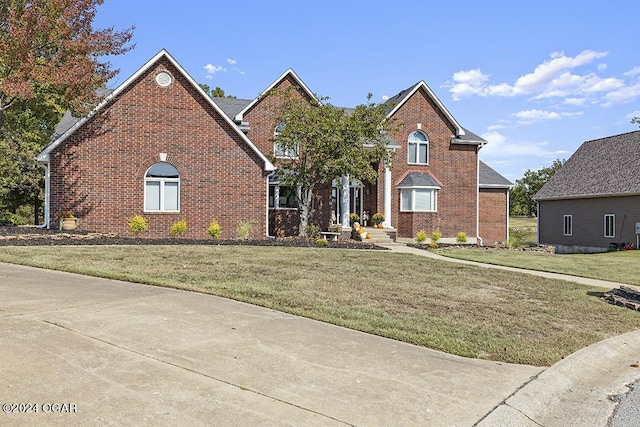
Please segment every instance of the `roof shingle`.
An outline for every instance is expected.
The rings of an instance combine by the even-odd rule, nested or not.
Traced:
[[[599,197],[607,196],[640,194],[640,131],[627,133],[584,142],[565,164],[541,189],[534,197],[534,200]]]

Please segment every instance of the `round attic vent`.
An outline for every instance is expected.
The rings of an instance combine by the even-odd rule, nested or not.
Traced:
[[[158,85],[162,87],[166,87],[170,86],[172,82],[172,78],[170,74],[166,72],[161,72],[157,74],[155,79]]]

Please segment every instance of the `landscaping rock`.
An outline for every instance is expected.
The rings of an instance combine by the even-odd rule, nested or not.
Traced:
[[[633,310],[640,311],[640,292],[636,290],[623,285],[618,288],[605,293],[602,298],[606,301],[612,304],[628,308]]]

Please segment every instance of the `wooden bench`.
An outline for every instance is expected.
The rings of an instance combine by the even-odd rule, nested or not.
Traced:
[[[336,241],[338,240],[338,236],[340,236],[340,233],[334,232],[329,232],[321,231],[320,234],[322,237],[323,238],[328,240],[329,241]]]

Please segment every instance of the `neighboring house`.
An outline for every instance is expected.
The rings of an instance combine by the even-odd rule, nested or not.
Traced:
[[[273,91],[294,88],[302,99],[316,100],[315,95],[292,70],[288,70],[255,99],[210,98],[166,51],[161,51],[112,93],[86,118],[78,120],[66,115],[58,129],[59,136],[37,157],[47,167],[45,215],[48,226],[57,226],[56,216],[63,210],[70,210],[80,218],[80,227],[89,230],[127,234],[126,218],[141,213],[149,220],[149,236],[166,236],[169,225],[182,218],[188,222],[187,238],[205,238],[207,225],[214,219],[220,222],[226,237],[234,237],[238,221],[254,222],[254,237],[297,234],[298,213],[295,207],[295,190],[278,186],[278,157],[297,155],[284,152],[274,145],[273,138],[278,129],[277,108],[281,99]],[[317,190],[312,220],[325,230],[331,222],[349,226],[349,213],[384,213],[386,227],[397,231],[399,237],[413,237],[418,230],[432,231],[439,227],[444,238],[455,238],[458,232],[466,232],[470,242],[489,244],[507,241],[509,182],[479,160],[478,153],[486,141],[460,126],[425,83],[420,82],[387,101],[388,116],[402,125],[389,136],[389,149],[395,151],[393,165],[378,164],[379,179],[373,183],[354,182],[345,177],[337,177],[333,185]]]
[[[538,204],[538,243],[556,245],[556,251],[562,253],[593,252],[601,252],[623,244],[636,244],[636,223],[640,223],[640,144],[640,130],[619,135],[584,142],[565,164],[541,189],[534,197]]]

